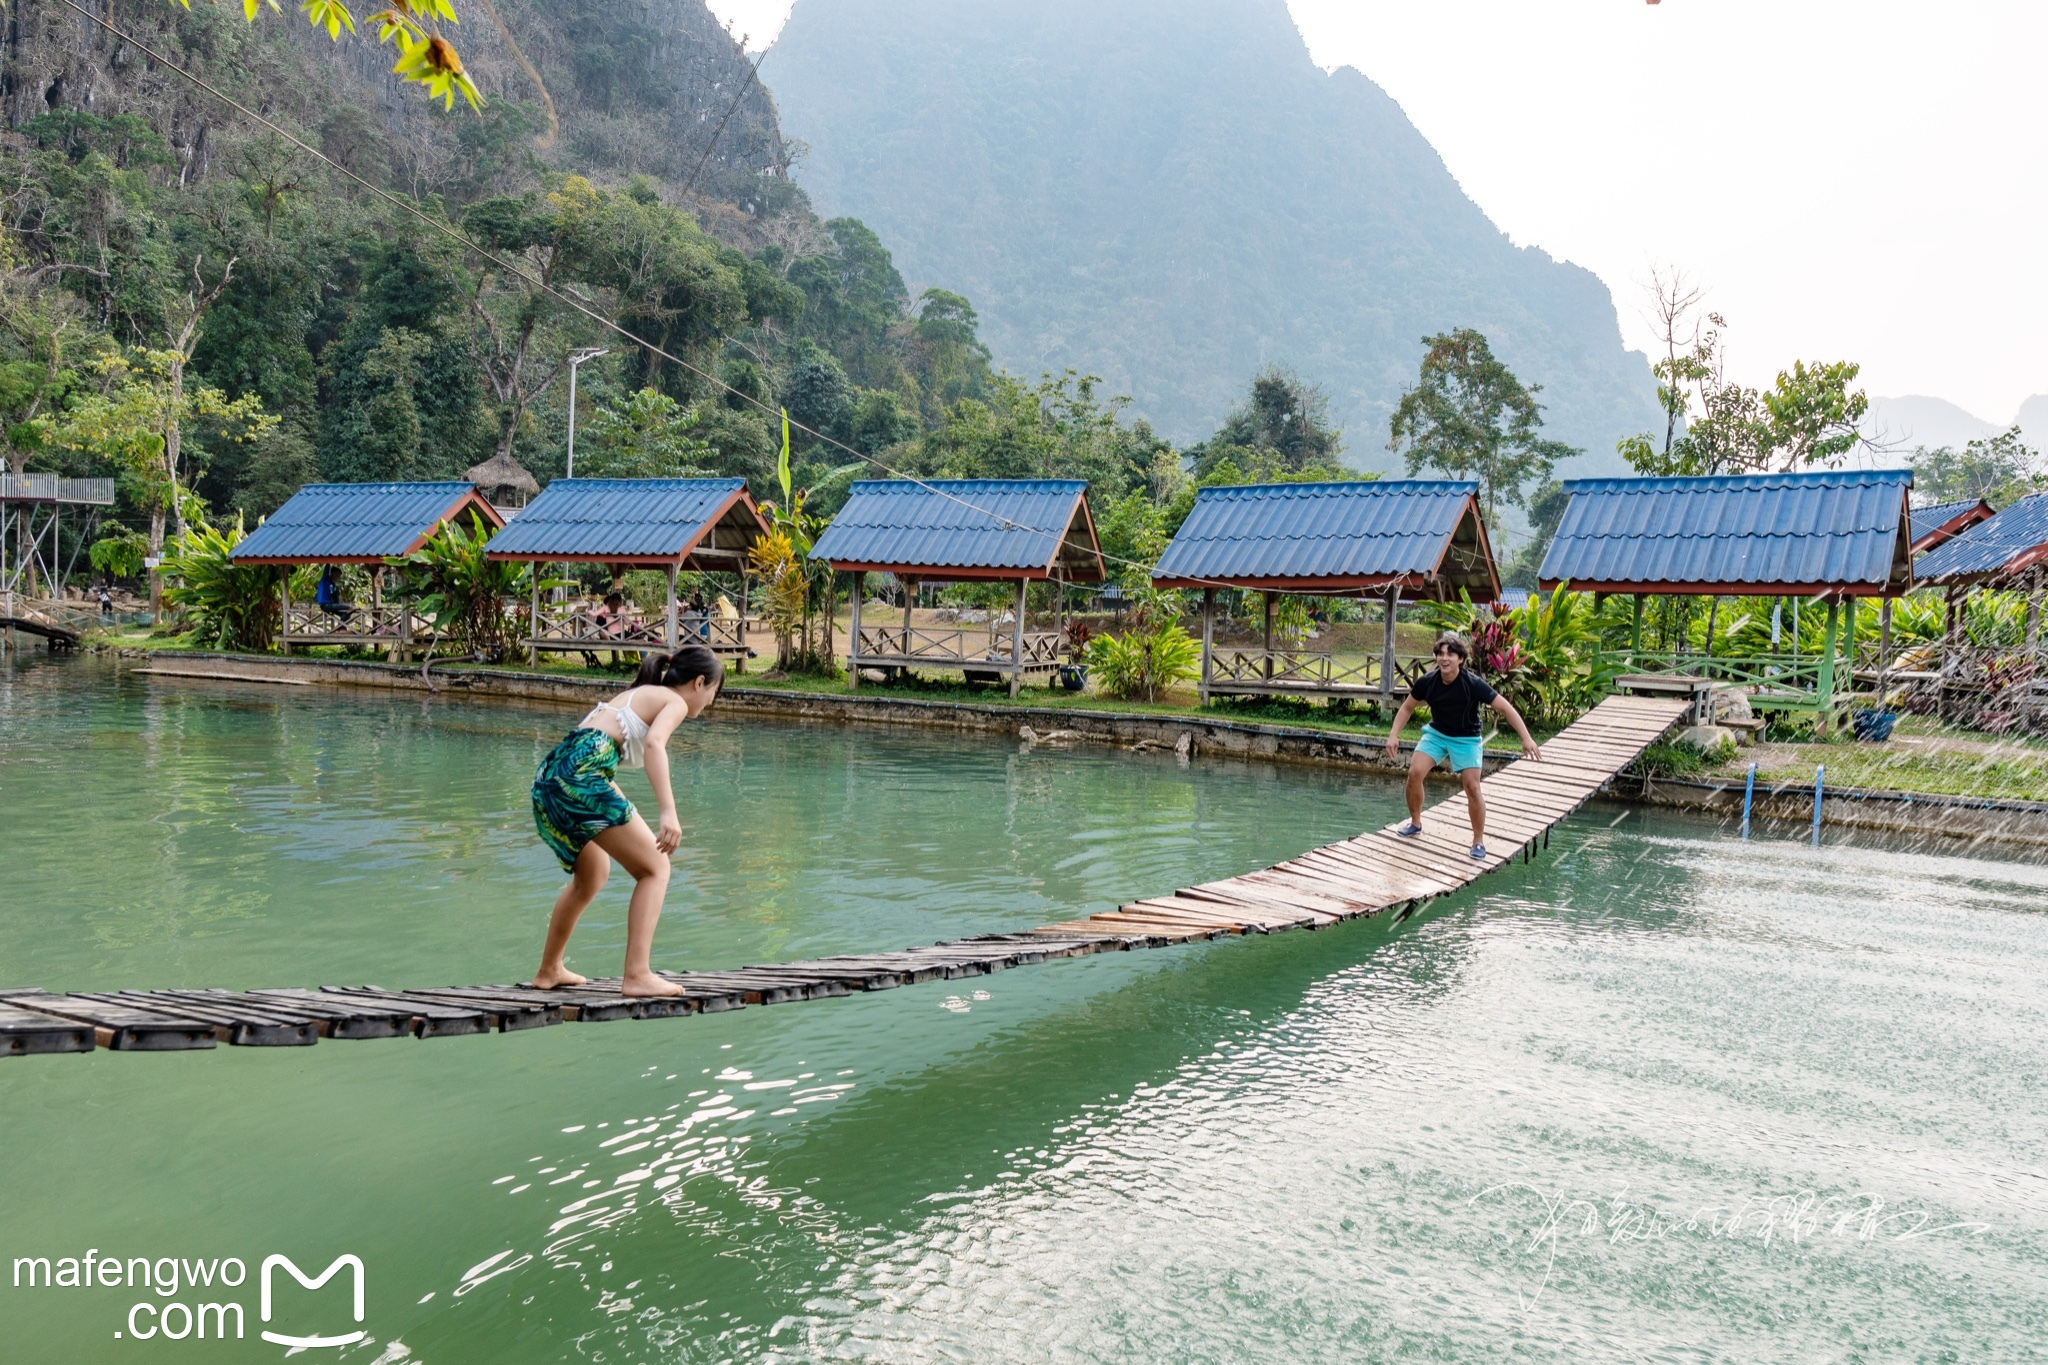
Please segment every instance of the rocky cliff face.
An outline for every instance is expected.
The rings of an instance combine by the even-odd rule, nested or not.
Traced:
[[[391,50],[370,39],[332,43],[290,10],[245,25],[239,3],[195,4],[189,12],[158,0],[110,0],[108,18],[135,38],[375,179],[423,193],[482,154],[512,144],[529,147],[545,164],[618,179],[640,173],[757,215],[789,163],[772,99],[752,76],[748,59],[700,0],[495,0],[458,0],[457,43],[488,103],[484,119],[459,103],[448,113],[390,77]],[[170,139],[188,177],[207,177],[222,144],[251,136],[247,121],[137,50],[69,9],[31,0],[9,7],[0,44],[0,110],[10,128],[53,110],[142,115]]]
[[[1100,374],[1176,438],[1206,437],[1264,362],[1286,362],[1329,389],[1355,463],[1387,465],[1387,415],[1416,373],[1425,332],[1478,326],[1526,381],[1544,384],[1550,431],[1612,464],[1614,440],[1658,421],[1648,361],[1623,347],[1611,295],[1592,273],[1511,243],[1469,199],[1397,105],[1359,71],[1315,68],[1282,0],[801,0],[763,67],[789,132],[811,146],[796,175],[823,211],[860,216],[889,241],[906,275],[968,293],[999,361],[1024,374],[1071,365]]]

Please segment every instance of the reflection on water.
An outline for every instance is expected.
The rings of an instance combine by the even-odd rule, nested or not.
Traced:
[[[0,1195],[9,1240],[136,1248],[357,1250],[370,1268],[369,1361],[955,1360],[2033,1359],[2048,1315],[2048,989],[2048,869],[1934,845],[1738,843],[1716,826],[1605,809],[1570,822],[1550,851],[1410,920],[1099,958],[869,996],[675,1022],[560,1028],[506,1037],[140,1058],[104,1054],[0,1066],[0,1139],[30,1164]],[[565,715],[291,689],[290,697],[107,684],[85,665],[0,674],[0,821],[29,832],[0,912],[0,978],[54,985],[502,979],[525,965],[558,875],[524,827],[523,780]],[[1270,861],[1392,815],[1397,794],[1322,774],[876,732],[725,724],[691,734],[679,769],[692,857],[658,947],[702,964],[906,944],[1042,919]],[[94,1360],[101,1321],[29,1300],[21,1339],[55,1358]],[[608,895],[587,958],[617,954],[623,889]]]

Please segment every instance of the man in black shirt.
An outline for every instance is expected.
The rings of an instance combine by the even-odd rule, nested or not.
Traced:
[[[1484,842],[1483,762],[1480,708],[1489,707],[1507,721],[1520,737],[1525,759],[1540,760],[1541,752],[1515,707],[1466,667],[1467,649],[1460,637],[1448,634],[1438,640],[1433,651],[1437,669],[1418,678],[1396,714],[1386,744],[1389,760],[1398,761],[1400,734],[1418,704],[1429,706],[1431,718],[1425,725],[1410,763],[1406,791],[1410,820],[1398,834],[1409,839],[1420,834],[1425,777],[1441,761],[1447,763],[1460,778],[1466,793],[1473,841],[1469,856],[1482,862],[1487,857]]]

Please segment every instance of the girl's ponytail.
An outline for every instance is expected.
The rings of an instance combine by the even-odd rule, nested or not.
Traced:
[[[722,686],[724,670],[722,662],[710,649],[700,644],[688,644],[671,654],[652,653],[644,655],[633,685],[681,687],[701,678],[709,680],[715,692]]]

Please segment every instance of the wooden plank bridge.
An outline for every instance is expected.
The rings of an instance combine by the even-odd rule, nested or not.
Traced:
[[[43,620],[17,616],[0,616],[0,629],[10,629],[42,637],[46,640],[53,651],[74,651],[81,643],[80,633]]]
[[[114,991],[49,994],[33,989],[0,990],[0,1055],[116,1050],[164,1051],[236,1046],[308,1046],[322,1039],[437,1037],[531,1028],[561,1023],[661,1018],[815,999],[981,975],[1056,959],[1296,928],[1318,928],[1396,908],[1401,916],[1547,844],[1549,829],[1576,811],[1690,708],[1687,700],[1612,696],[1546,744],[1541,763],[1517,762],[1484,780],[1489,857],[1476,862],[1463,792],[1425,811],[1423,835],[1400,840],[1393,825],[1305,853],[1271,868],[1139,901],[1107,912],[1015,933],[986,935],[911,949],[706,972],[661,973],[686,993],[663,999],[624,998],[616,979],[545,991],[517,985],[391,990],[370,986],[311,989]]]

